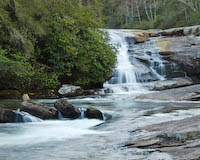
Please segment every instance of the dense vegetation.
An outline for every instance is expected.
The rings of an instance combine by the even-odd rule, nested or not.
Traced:
[[[175,27],[194,25],[200,24],[200,0],[103,0],[104,6],[105,23],[111,28],[138,28],[142,29],[157,28],[163,29]]]
[[[101,9],[100,5],[97,1],[93,1],[91,4],[75,0],[1,0],[0,3],[0,83],[0,89],[15,89],[22,92],[27,91],[36,91],[56,88],[63,83],[69,83],[89,87],[95,87],[100,85],[110,77],[116,60],[116,56],[112,47],[107,44],[108,37],[105,33],[98,29],[103,26]]]
[[[35,91],[56,88],[62,84],[67,83],[89,87],[94,87],[101,86],[106,80],[110,78],[112,70],[116,61],[116,56],[112,46],[107,44],[108,36],[98,28],[104,27],[111,28],[138,28],[142,29],[157,28],[162,28],[160,29],[200,24],[200,0],[30,0],[0,0],[0,90],[5,89],[15,89],[22,92],[27,91]]]

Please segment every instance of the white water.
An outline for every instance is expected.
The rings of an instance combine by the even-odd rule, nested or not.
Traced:
[[[82,136],[84,135],[95,134],[99,134],[102,132],[98,132],[90,129],[92,127],[100,124],[104,122],[103,121],[92,119],[94,120],[82,119],[83,120],[78,119],[77,120],[55,121],[46,121],[34,123],[25,123],[7,124],[1,125],[0,127],[1,132],[0,133],[0,147],[3,146],[15,146],[39,144],[41,143],[57,141],[63,141],[67,139],[77,138]]]
[[[137,83],[136,74],[137,68],[133,65],[131,63],[129,59],[128,51],[130,47],[133,47],[134,42],[134,36],[131,30],[115,30],[109,29],[111,30],[105,30],[109,33],[110,39],[110,44],[111,44],[118,48],[117,61],[116,67],[114,71],[113,76],[107,83],[105,83],[104,87],[110,88],[112,93],[119,93],[119,94],[127,92],[142,92],[145,90],[146,90],[141,84]],[[132,43],[128,43],[127,40],[127,38],[132,39],[133,41]]]

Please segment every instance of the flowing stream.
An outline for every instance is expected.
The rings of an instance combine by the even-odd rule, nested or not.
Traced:
[[[134,36],[131,30],[106,30],[109,34],[111,39],[110,43],[118,47],[118,61],[111,80],[105,83],[103,93],[102,95],[83,98],[69,99],[71,103],[78,107],[94,107],[105,113],[112,115],[112,118],[104,121],[93,119],[86,119],[83,114],[81,119],[73,120],[65,120],[60,114],[60,120],[53,120],[43,121],[24,113],[24,121],[27,122],[33,121],[30,123],[0,124],[0,160],[20,160],[24,159],[29,160],[99,160],[157,160],[161,159],[166,160],[170,160],[173,158],[168,154],[146,149],[130,148],[123,148],[124,143],[132,139],[135,139],[147,133],[143,132],[136,133],[130,132],[138,127],[154,124],[171,120],[181,119],[200,114],[200,108],[198,103],[184,102],[177,102],[141,101],[136,100],[134,97],[139,94],[148,92],[148,82],[166,79],[165,64],[158,55],[159,49],[155,44],[155,38],[144,44],[134,45]],[[4,106],[8,108],[12,108],[19,105],[21,101],[4,100],[0,102]],[[35,100],[35,102],[51,105],[57,100]]]

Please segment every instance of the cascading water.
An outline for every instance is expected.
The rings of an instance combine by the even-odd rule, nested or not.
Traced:
[[[16,122],[26,122],[24,123],[29,122],[40,122],[43,120],[30,114],[26,112],[15,111],[16,113]]]
[[[107,93],[135,93],[137,94],[147,92],[149,87],[149,89],[153,89],[152,84],[153,83],[143,84],[147,82],[157,81],[161,81],[165,80],[169,77],[171,73],[178,72],[178,67],[175,63],[165,60],[166,56],[161,54],[160,49],[156,44],[156,40],[161,37],[148,38],[150,40],[143,43],[138,44],[134,44],[134,34],[132,30],[117,30],[109,29],[104,31],[109,33],[110,39],[110,44],[115,46],[118,50],[116,67],[110,80],[104,84],[105,90],[103,90]]]
[[[132,65],[129,59],[129,55],[128,53],[129,49],[133,47],[134,43],[134,36],[132,32],[128,30],[114,30],[110,29],[112,30],[105,30],[109,33],[110,39],[110,44],[114,45],[118,50],[117,58],[118,62],[117,61],[116,67],[113,73],[113,76],[104,86],[110,89],[110,92],[118,93],[134,91],[142,91],[143,89],[139,83],[137,83],[136,73],[137,67],[136,69],[134,65]]]

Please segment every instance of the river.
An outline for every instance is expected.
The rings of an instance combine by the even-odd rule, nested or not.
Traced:
[[[142,101],[135,99],[137,95],[150,92],[148,82],[150,78],[160,80],[165,79],[163,64],[159,57],[155,56],[159,49],[154,45],[153,40],[149,42],[141,49],[136,46],[130,41],[133,37],[130,30],[107,30],[111,37],[110,43],[119,46],[118,62],[112,79],[104,85],[105,89],[101,91],[99,95],[79,98],[69,99],[71,103],[78,107],[94,107],[113,117],[104,121],[93,119],[59,120],[48,120],[39,122],[25,123],[0,124],[0,160],[36,160],[94,160],[158,160],[162,158],[164,160],[170,160],[173,158],[166,153],[157,152],[149,149],[129,148],[123,147],[125,143],[131,139],[136,139],[145,134],[150,134],[147,132],[130,132],[138,127],[174,120],[181,119],[200,114],[200,106],[198,103],[186,102],[171,102],[149,101]],[[152,50],[150,67],[143,65],[135,59],[130,60],[131,53],[139,50],[148,52]],[[12,108],[19,105],[22,101],[5,100],[0,102],[2,104],[8,108]],[[33,101],[40,103],[45,103],[51,105],[57,100],[40,99]],[[149,55],[142,55],[148,57]],[[143,76],[148,74],[149,76]]]

